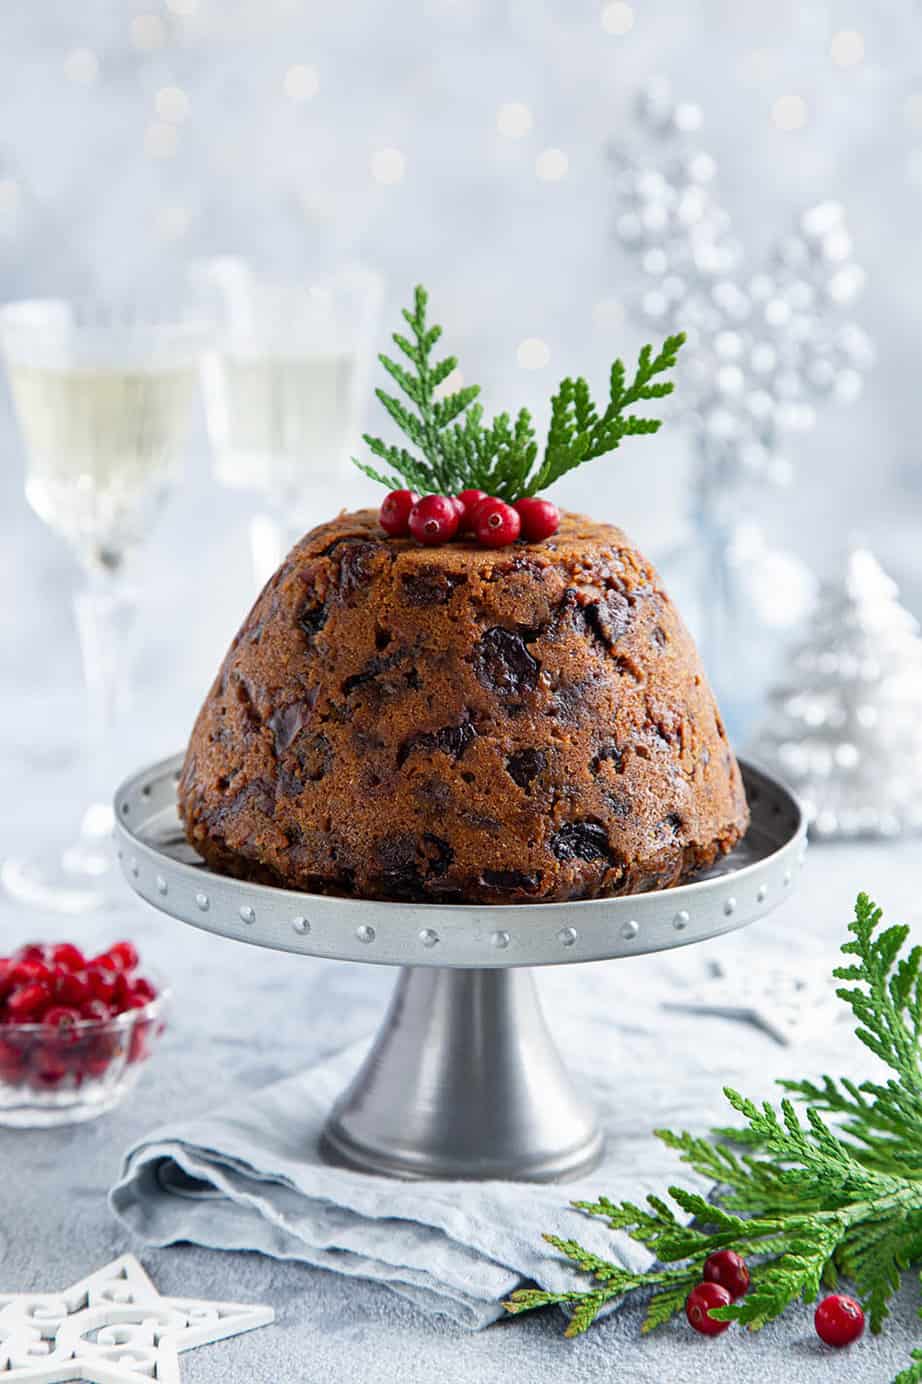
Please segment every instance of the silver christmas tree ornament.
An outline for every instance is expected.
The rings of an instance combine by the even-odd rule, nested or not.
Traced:
[[[815,837],[893,836],[922,829],[922,641],[917,620],[899,604],[897,587],[866,548],[854,548],[849,556],[844,581],[825,587],[806,634],[789,659],[785,681],[770,693],[769,713],[754,743],[753,756],[776,770],[801,796]]]

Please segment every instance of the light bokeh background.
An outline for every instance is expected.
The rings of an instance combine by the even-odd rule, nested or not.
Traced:
[[[868,285],[854,315],[876,339],[878,362],[857,405],[821,412],[819,426],[794,446],[795,485],[764,500],[764,524],[820,573],[834,572],[849,537],[858,530],[901,584],[907,604],[922,613],[922,473],[919,462],[919,349],[922,327],[922,6],[912,2],[727,4],[717,0],[598,4],[593,0],[340,0],[7,0],[0,22],[0,297],[119,290],[165,283],[194,257],[233,250],[294,274],[343,257],[360,257],[387,278],[387,329],[418,279],[425,282],[467,379],[483,382],[487,407],[530,405],[543,422],[547,398],[563,373],[584,372],[601,385],[612,354],[635,351],[643,335],[622,310],[633,270],[614,242],[610,139],[631,139],[631,97],[641,83],[659,73],[706,112],[701,141],[720,161],[720,191],[755,265],[800,208],[831,196],[843,202]],[[190,442],[186,477],[138,558],[145,635],[138,673],[138,756],[176,746],[252,591],[246,531],[254,501],[214,487],[200,418]],[[78,577],[75,559],[27,510],[21,449],[5,392],[0,405],[0,698],[47,706],[48,753],[72,725],[61,708],[77,687],[80,663],[67,598]],[[555,498],[621,523],[656,558],[681,535],[688,501],[688,439],[668,430],[568,479]],[[329,495],[328,512],[379,493],[357,474]],[[530,337],[546,343],[546,364],[530,369],[519,347]]]

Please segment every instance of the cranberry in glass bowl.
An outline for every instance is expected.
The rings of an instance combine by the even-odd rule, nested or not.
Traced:
[[[25,1127],[48,1126],[86,1121],[115,1108],[132,1089],[164,1029],[169,993],[157,977],[139,967],[138,953],[131,942],[118,942],[105,952],[89,958],[73,943],[28,943],[9,957],[0,957],[0,1125]]]

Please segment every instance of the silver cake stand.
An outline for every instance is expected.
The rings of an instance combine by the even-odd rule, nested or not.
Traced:
[[[693,943],[748,925],[783,902],[806,852],[806,825],[795,798],[771,777],[749,765],[742,765],[753,821],[743,843],[711,870],[681,888],[626,897],[568,903],[502,906],[378,902],[302,893],[240,881],[210,872],[184,840],[176,809],[179,755],[136,774],[116,794],[118,854],[128,883],[142,899],[176,919],[236,940],[311,956],[400,966],[401,972],[387,1015],[356,1077],[331,1110],[323,1136],[323,1154],[331,1161],[385,1176],[550,1181],[575,1177],[592,1167],[602,1152],[602,1139],[593,1111],[576,1092],[545,1024],[529,967],[627,957]]]

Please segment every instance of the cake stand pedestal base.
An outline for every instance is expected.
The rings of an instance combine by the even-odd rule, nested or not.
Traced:
[[[579,1097],[548,1032],[531,972],[526,968],[501,970],[403,967],[383,1025],[358,1073],[332,1110],[323,1135],[323,1153],[329,1160],[368,1172],[404,1178],[557,1181],[576,1177],[594,1167],[602,1152],[602,1137],[590,1107]]]

